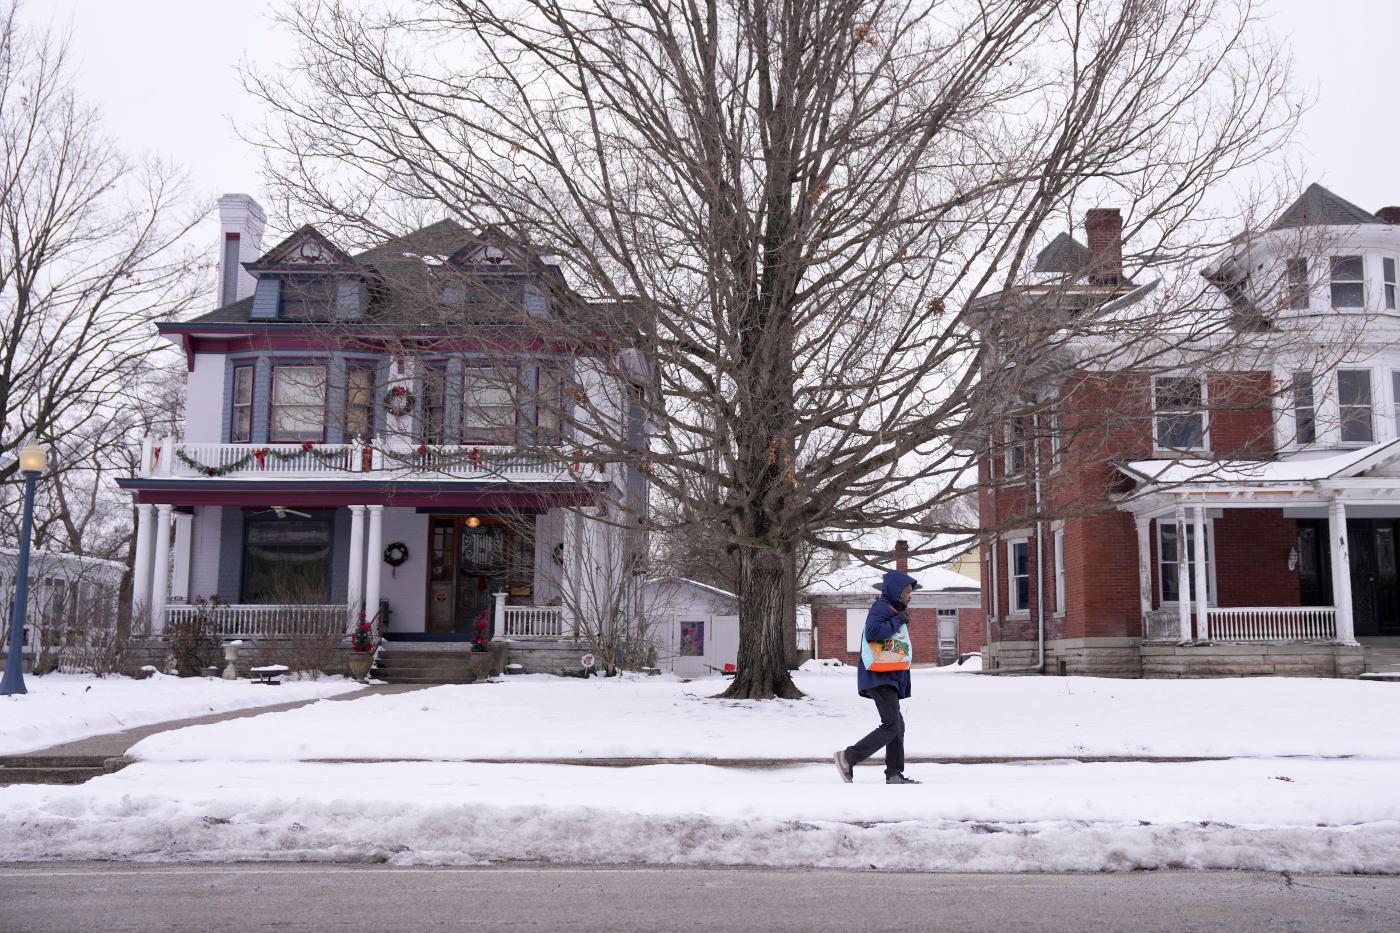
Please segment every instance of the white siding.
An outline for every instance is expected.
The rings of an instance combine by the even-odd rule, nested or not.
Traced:
[[[195,355],[195,368],[187,375],[186,419],[184,430],[184,440],[189,443],[222,443],[225,367],[224,354],[200,353]]]

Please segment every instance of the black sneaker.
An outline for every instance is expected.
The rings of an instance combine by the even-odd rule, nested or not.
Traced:
[[[911,778],[901,774],[895,774],[893,775],[887,775],[885,783],[890,785],[905,784],[920,784],[923,782]]]
[[[843,749],[834,753],[833,758],[843,781],[848,784],[853,782],[853,769],[847,760]]]

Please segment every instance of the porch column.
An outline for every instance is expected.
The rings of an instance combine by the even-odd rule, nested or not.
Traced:
[[[155,506],[148,504],[139,504],[137,508],[137,524],[132,586],[132,614],[133,622],[138,622],[143,614],[150,608],[152,527],[154,522]]]
[[[189,597],[192,549],[192,531],[193,515],[186,512],[174,513],[174,566],[170,594],[171,598],[180,601],[187,601]]]
[[[505,606],[508,593],[503,591],[494,593],[493,630],[492,641],[508,641],[505,631]]]
[[[372,621],[379,610],[381,585],[382,555],[383,548],[382,541],[382,505],[370,505],[365,507],[369,513],[368,541],[366,547],[366,571],[365,598],[366,618]]]
[[[1177,566],[1177,583],[1180,638],[1182,642],[1192,641],[1190,586],[1190,577],[1186,543],[1186,516],[1184,507],[1178,506],[1175,511]]]
[[[1139,515],[1135,517],[1137,537],[1140,601],[1140,612],[1143,618],[1143,625],[1146,626],[1146,618],[1152,609],[1152,581],[1151,564],[1150,517]]]
[[[1197,507],[1194,511],[1194,544],[1195,558],[1194,563],[1197,615],[1197,638],[1202,641],[1209,641],[1208,607],[1209,603],[1208,580],[1206,557],[1206,540],[1205,507]]]
[[[1348,537],[1345,506],[1342,500],[1334,498],[1328,504],[1328,527],[1330,538],[1330,551],[1333,591],[1336,620],[1336,641],[1343,644],[1356,644],[1354,633]]]
[[[168,599],[170,584],[170,537],[172,506],[168,504],[159,504],[156,508],[157,515],[154,529],[155,539],[153,575],[151,598],[151,615],[152,631],[157,634],[163,631],[165,624],[164,612]]]
[[[364,516],[366,507],[362,505],[350,505],[351,523],[349,547],[349,567],[347,581],[347,599],[351,625],[355,624],[362,600],[365,565]]]

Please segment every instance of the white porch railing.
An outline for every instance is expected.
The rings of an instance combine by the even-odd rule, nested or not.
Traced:
[[[546,454],[509,446],[392,444],[387,442],[335,444],[206,444],[165,441],[149,445],[142,475],[186,477],[255,477],[275,479],[286,477],[326,477],[341,474],[369,474],[377,478],[401,478],[447,476],[463,479],[524,478],[549,481],[571,479],[570,466]],[[593,474],[592,466],[580,466],[585,476]]]
[[[348,631],[348,608],[342,604],[305,604],[271,605],[229,604],[213,606],[171,605],[166,606],[166,626],[181,622],[190,622],[201,615],[208,619],[217,635],[224,638],[279,637],[343,633]]]
[[[1180,627],[1179,611],[1175,608],[1152,610],[1143,614],[1143,640],[1150,642],[1180,642]]]
[[[564,636],[563,607],[504,606],[504,635],[508,638],[559,638]]]
[[[1328,642],[1336,639],[1336,610],[1332,607],[1234,607],[1228,608],[1208,608],[1209,639],[1213,642]]]

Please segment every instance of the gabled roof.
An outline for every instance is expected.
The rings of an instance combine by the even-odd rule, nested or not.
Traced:
[[[1068,232],[1062,232],[1051,241],[1037,256],[1033,271],[1037,273],[1083,273],[1088,266],[1090,257],[1088,248],[1074,239]]]
[[[1378,224],[1383,223],[1372,214],[1338,196],[1319,184],[1313,183],[1308,186],[1299,198],[1286,208],[1270,226],[1269,230],[1315,226]]]
[[[354,268],[354,261],[350,255],[311,225],[304,225],[253,262],[244,263],[244,267],[252,272],[274,269],[321,270]]]

